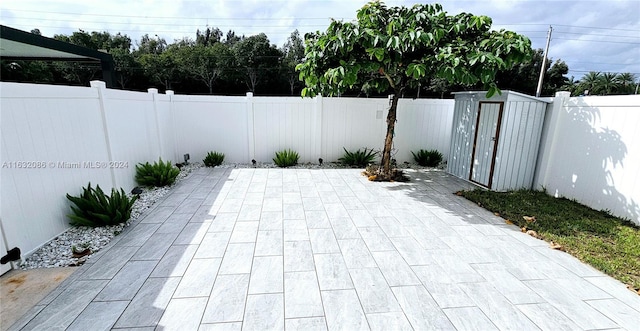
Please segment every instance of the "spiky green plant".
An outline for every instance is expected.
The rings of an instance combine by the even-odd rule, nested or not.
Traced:
[[[180,170],[169,161],[165,162],[160,158],[158,162],[151,164],[149,162],[136,164],[136,174],[135,178],[138,184],[144,186],[153,186],[160,187],[170,185],[174,183],[176,178],[180,171]]]
[[[297,164],[299,159],[299,154],[291,149],[286,149],[288,150],[283,150],[275,153],[275,157],[273,159],[274,162],[277,166],[282,167],[286,167],[293,166]]]
[[[214,167],[220,165],[224,160],[225,154],[212,151],[210,152],[208,152],[208,153],[203,161],[204,165],[208,167]]]
[[[338,161],[345,165],[363,168],[367,166],[372,163],[376,156],[377,156],[378,152],[371,149],[364,148],[364,152],[360,149],[354,152],[348,151],[343,146],[344,153],[343,157],[339,158]]]
[[[436,150],[425,150],[421,149],[416,153],[412,152],[414,159],[420,166],[433,167],[438,166],[443,159],[443,154]]]
[[[122,188],[118,191],[114,187],[108,197],[98,185],[94,189],[89,182],[87,188],[83,188],[83,193],[79,196],[72,196],[68,194],[65,196],[76,206],[71,206],[73,213],[68,215],[71,224],[77,226],[89,226],[94,227],[119,224],[127,221],[130,217],[133,205],[138,196],[128,197]]]

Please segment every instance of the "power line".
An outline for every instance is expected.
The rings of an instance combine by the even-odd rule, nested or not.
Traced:
[[[633,36],[628,36],[616,35],[606,34],[588,33],[568,32],[561,31],[557,31],[557,33],[566,34],[580,35],[599,36],[609,37],[622,38],[629,38],[640,39],[640,37],[639,35]],[[520,31],[523,32],[525,31]]]
[[[195,30],[153,30],[148,33],[176,33],[191,34],[195,34]],[[35,28],[39,28],[66,29],[67,27],[57,26],[47,26],[39,25],[35,27],[33,25],[23,24],[11,24],[16,27]],[[132,32],[145,33],[143,30],[120,29],[116,32]],[[269,35],[290,35],[291,31],[287,32],[269,32]],[[114,30],[112,29],[106,29],[98,28],[93,30],[98,30],[110,32],[106,30]],[[84,30],[88,30],[90,29],[75,28],[79,30],[81,29]],[[255,33],[258,34],[264,31],[260,31]],[[249,33],[239,33],[242,34],[251,34]],[[69,28],[73,29],[73,27],[68,27]],[[237,32],[233,28],[234,32]]]
[[[602,40],[582,39],[564,38],[560,37],[556,37],[553,39],[566,40],[575,41],[588,42],[592,42],[611,43],[617,43],[633,45],[640,45],[640,42],[632,42],[620,41]]]
[[[126,15],[104,14],[73,13],[43,11],[29,10],[17,9],[5,8],[13,11],[26,12],[40,13],[62,15],[82,16],[113,17],[139,18],[148,19],[152,18],[155,19],[172,19],[195,20],[237,20],[258,21],[263,20],[267,21],[280,20],[290,18],[304,20],[329,20],[329,17],[294,17],[272,18],[239,18],[217,17],[187,17],[165,16],[156,16]]]
[[[73,19],[72,22],[75,23],[83,23],[104,24],[127,25],[132,25],[132,22],[125,22],[103,21],[95,21],[79,20]],[[233,27],[244,27],[265,28],[290,27],[285,25],[239,25],[232,23],[227,24],[234,24]],[[70,20],[58,19],[36,18],[22,18],[24,19],[38,21],[68,22]],[[162,23],[142,23],[136,22],[135,25],[140,26],[165,26],[171,23],[170,22]],[[185,27],[204,27],[200,24],[180,24],[180,26]],[[326,27],[326,25],[297,25],[303,27]],[[209,27],[221,27],[232,26],[230,25],[218,25],[214,26]],[[210,26],[207,23],[206,26]]]
[[[116,17],[150,19],[168,19],[191,20],[216,20],[239,21],[279,21],[285,19],[310,20],[328,20],[332,17],[290,17],[268,18],[261,18],[257,17],[247,18],[213,17],[192,17],[170,16],[158,16],[136,15],[102,14],[79,13],[65,12],[57,12],[19,9],[5,8],[7,10],[25,12],[61,15],[82,16],[107,17]],[[604,27],[586,26],[580,26],[561,24],[550,24],[554,26],[584,29],[595,29],[632,32],[637,31],[633,28],[624,29]],[[548,26],[548,23],[498,23],[494,22],[494,25],[505,26]],[[353,18],[337,17],[333,17],[333,19],[343,20]],[[40,17],[33,19],[46,20],[54,20]]]
[[[595,29],[604,30],[619,31],[632,32],[636,31],[635,28],[620,29],[618,28],[598,27],[578,26],[558,24],[551,24],[552,26],[565,27],[583,29]],[[509,24],[500,23],[494,25],[507,26],[517,26],[521,25],[528,26],[534,25],[532,26],[546,26],[550,24],[544,23],[517,23]]]

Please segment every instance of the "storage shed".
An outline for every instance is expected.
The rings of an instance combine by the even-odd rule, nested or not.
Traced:
[[[456,92],[450,151],[447,169],[449,173],[495,191],[502,191],[524,188],[529,190],[532,186],[545,114],[548,101],[512,91],[502,91],[502,95],[495,95],[488,99],[485,92]]]

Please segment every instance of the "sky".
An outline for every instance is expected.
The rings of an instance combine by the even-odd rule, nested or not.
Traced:
[[[367,1],[363,0],[140,0],[108,0],[104,1],[88,0],[3,0],[0,4],[0,24],[27,31],[38,28],[44,36],[51,37],[55,34],[70,34],[81,29],[85,31],[106,31],[113,34],[120,33],[127,35],[136,42],[144,34],[165,39],[169,42],[186,37],[194,39],[196,30],[217,27],[224,31],[233,30],[238,34],[248,36],[264,32],[273,44],[281,47],[294,29],[298,29],[301,33],[326,30],[331,18],[348,21],[355,19],[356,13]],[[506,29],[525,35],[531,40],[533,48],[544,48],[549,27],[553,28],[548,57],[554,61],[562,60],[568,65],[570,70],[567,76],[577,79],[589,71],[622,73],[631,72],[640,80],[640,0],[585,0],[563,1],[523,0],[439,0],[444,9],[450,16],[463,12],[492,17],[494,29]],[[419,0],[385,0],[386,6],[411,6]]]

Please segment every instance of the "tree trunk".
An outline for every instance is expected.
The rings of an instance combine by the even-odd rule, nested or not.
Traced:
[[[387,178],[391,178],[393,169],[391,167],[391,152],[393,144],[393,139],[396,120],[397,107],[399,96],[398,92],[392,96],[392,101],[388,112],[387,121],[387,130],[382,157],[381,165],[382,175]]]
[[[296,82],[296,78],[297,78],[294,74],[290,74],[288,78],[288,81],[290,85],[290,91],[292,96],[294,95],[294,91]]]

